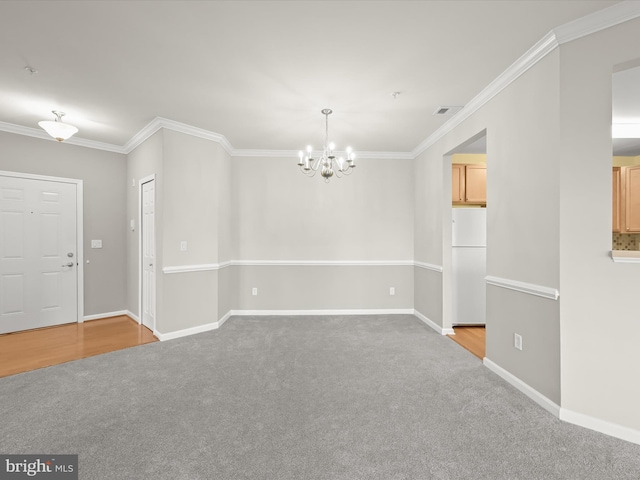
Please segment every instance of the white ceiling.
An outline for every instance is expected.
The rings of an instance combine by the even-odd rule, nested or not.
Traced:
[[[79,128],[78,137],[122,146],[157,115],[222,134],[238,149],[298,150],[310,142],[320,148],[324,133],[324,118],[319,111],[326,106],[334,110],[329,123],[331,138],[341,149],[348,142],[355,150],[409,152],[451,117],[432,116],[439,105],[464,105],[551,29],[618,2],[613,0],[497,1],[147,1],[0,1],[0,122],[36,128],[39,120],[52,118],[51,109],[66,111],[65,120]],[[28,64],[39,71],[32,76],[23,68]],[[401,91],[395,100],[390,93]]]

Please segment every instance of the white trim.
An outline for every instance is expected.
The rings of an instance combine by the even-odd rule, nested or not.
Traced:
[[[83,180],[79,179],[66,178],[7,171],[0,171],[0,176],[27,179],[47,181],[61,183],[70,183],[76,185],[76,234],[77,292],[77,297],[76,320],[78,324],[84,322],[84,236],[83,223],[84,219],[83,198]]]
[[[547,287],[503,278],[491,276],[486,276],[485,279],[487,284],[499,287],[513,290],[532,295],[535,295],[557,301],[560,295],[558,290],[552,287]]]
[[[414,309],[319,309],[317,310],[231,310],[230,313],[233,316],[303,316],[307,315],[312,316],[341,315],[380,315],[413,314]]]
[[[262,157],[267,158],[294,159],[298,159],[298,150],[277,150],[255,149],[238,149],[232,148],[230,153],[232,157]],[[367,151],[363,152],[357,151],[357,159],[378,159],[401,160],[414,160],[413,152],[397,152],[375,151]],[[346,156],[346,152],[335,151],[336,156],[342,154]]]
[[[611,6],[572,21],[551,30],[478,94],[460,111],[417,146],[410,152],[358,152],[358,158],[406,159],[414,159],[465,120],[530,68],[553,51],[560,45],[636,18],[640,16],[640,2],[630,1],[622,1]],[[128,154],[162,127],[167,129],[218,142],[230,156],[259,157],[298,157],[295,151],[281,150],[235,149],[224,135],[161,117],[156,117],[122,146],[73,137],[64,143],[109,151],[117,153]],[[0,131],[35,137],[55,141],[51,137],[39,129],[12,124],[0,121]]]
[[[640,258],[637,251],[623,251],[615,250],[611,252],[611,257],[614,263],[640,263]]]
[[[0,176],[28,179],[47,181],[62,183],[68,183],[77,184],[83,182],[83,180],[63,177],[58,177],[26,173],[9,171],[4,171],[0,170]]]
[[[219,264],[203,264],[175,266],[162,267],[162,272],[166,274],[183,273],[205,271],[216,271],[231,265],[231,262],[226,262]]]
[[[560,408],[559,418],[566,422],[599,432],[617,438],[640,445],[640,430],[637,430],[574,411],[564,408]]]
[[[422,142],[411,152],[414,158],[421,154],[452,130],[472,115],[490,100],[498,94],[519,77],[558,46],[553,30],[547,34],[495,79],[477,95],[467,103],[460,112],[456,114]]]
[[[116,311],[97,314],[87,315],[86,314],[83,318],[84,321],[89,321],[107,318],[125,315],[129,316],[128,315],[129,312],[126,310],[119,310],[121,311]]]
[[[534,401],[536,403],[556,417],[560,417],[560,406],[521,380],[486,357],[485,357],[482,362],[487,368]]]
[[[230,309],[224,316],[218,320],[218,328],[219,328],[232,316],[232,312]]]
[[[554,29],[559,44],[563,44],[625,22],[631,20],[640,16],[640,2],[623,1],[614,5],[569,22]]]
[[[161,333],[156,330],[153,331],[154,335],[161,341],[165,341],[179,338],[192,335],[209,331],[219,328],[219,322],[213,322],[211,323],[202,325],[195,327],[189,328],[167,333],[165,334]]]
[[[40,129],[13,124],[5,122],[0,122],[0,131],[27,136],[50,141],[58,142],[44,131]],[[126,154],[125,148],[121,146],[82,138],[74,136],[61,143],[75,145],[122,154]]]
[[[575,20],[551,30],[478,94],[460,111],[417,146],[412,152],[414,158],[421,154],[461,123],[508,86],[520,76],[554,50],[560,45],[591,34],[640,16],[640,2],[624,1]]]
[[[220,328],[234,313],[230,310],[222,317],[218,321],[198,326],[163,334],[154,329],[153,334],[161,341],[165,341],[183,337],[214,330]]]
[[[132,312],[126,309],[125,314],[134,320],[138,323],[141,324],[141,320],[140,319],[137,315]]]
[[[334,261],[312,260],[230,260],[221,263],[201,264],[171,266],[163,267],[162,272],[166,274],[183,273],[202,271],[213,271],[222,269],[231,266],[301,266],[305,267],[326,266],[363,266],[367,267],[372,266],[388,266],[392,267],[399,266],[413,266],[416,264],[411,260],[384,261],[386,260],[374,261],[344,260]],[[438,271],[443,271],[440,266]],[[436,265],[433,269],[438,269]]]
[[[640,258],[628,257],[623,257],[613,256],[612,258],[613,262],[618,263],[640,263]]]
[[[327,261],[323,260],[232,260],[230,263],[235,266],[414,266],[413,260],[384,260],[372,261],[350,260],[338,260],[334,261],[330,260]]]
[[[441,335],[451,335],[455,334],[453,328],[445,328],[441,327],[424,315],[418,311],[414,309],[412,313],[419,319],[428,326],[434,330]]]
[[[413,266],[420,268],[438,272],[442,273],[443,271],[443,266],[428,263],[424,262],[415,261]]]
[[[152,121],[136,134],[124,145],[123,150],[127,153],[131,152],[155,133],[162,128],[201,138],[215,142],[221,145],[224,150],[231,156],[234,149],[224,135],[176,121],[161,117],[155,117]]]

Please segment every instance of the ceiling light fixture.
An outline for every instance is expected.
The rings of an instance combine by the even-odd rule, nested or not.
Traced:
[[[335,146],[334,142],[329,142],[328,125],[328,116],[332,113],[332,109],[324,109],[320,112],[325,116],[325,140],[324,149],[322,155],[313,159],[313,148],[309,145],[306,150],[306,156],[303,151],[299,151],[299,159],[297,164],[300,168],[301,172],[310,177],[314,177],[318,170],[327,183],[335,173],[337,178],[341,178],[344,175],[350,175],[355,167],[355,155],[350,147],[346,147],[346,160],[343,156],[336,158],[334,154]]]
[[[69,138],[79,131],[77,127],[62,122],[62,117],[66,113],[53,110],[52,112],[57,118],[53,121],[41,121],[37,124],[46,131],[51,136],[60,142]]]

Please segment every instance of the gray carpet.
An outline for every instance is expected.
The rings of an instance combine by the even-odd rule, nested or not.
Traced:
[[[640,447],[557,420],[483,366],[480,360],[446,337],[439,336],[411,315],[389,316],[281,317],[233,317],[219,330],[161,343],[155,343],[0,379],[1,434],[0,453],[79,454],[80,479],[346,479],[640,479]]]

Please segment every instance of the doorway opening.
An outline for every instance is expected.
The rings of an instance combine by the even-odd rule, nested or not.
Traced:
[[[450,310],[450,323],[454,333],[450,337],[480,358],[484,358],[486,341],[486,280],[487,222],[487,152],[486,131],[482,131],[445,155],[445,173],[451,172],[451,203],[446,203],[447,214],[442,217],[450,221],[450,226],[444,225],[447,234],[444,241],[445,255],[449,258],[450,272],[449,278],[445,280],[445,286],[449,286]]]

